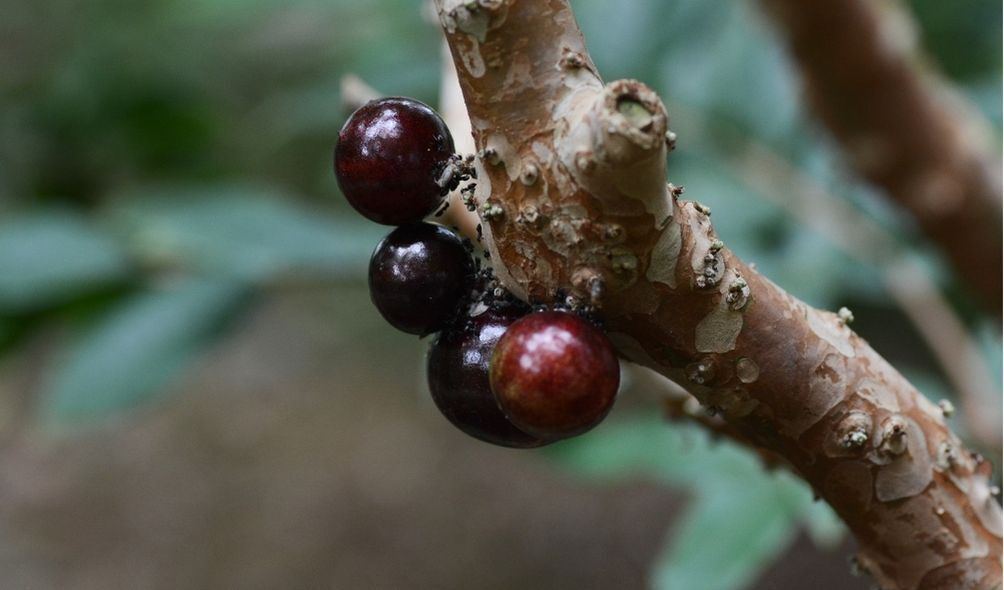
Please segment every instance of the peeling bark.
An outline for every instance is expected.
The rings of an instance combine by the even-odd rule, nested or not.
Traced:
[[[566,0],[437,0],[441,20],[456,63],[479,155],[476,199],[485,227],[485,242],[500,277],[513,292],[530,301],[549,302],[561,295],[598,310],[621,354],[678,382],[748,441],[782,457],[833,506],[862,544],[861,562],[885,588],[990,587],[1001,580],[1001,511],[989,492],[989,464],[967,450],[947,428],[940,409],[929,402],[835,314],[811,309],[744,264],[715,236],[707,206],[678,199],[680,191],[664,182],[669,120],[659,97],[638,81],[601,82]]]
[[[840,144],[853,167],[914,217],[928,237],[941,248],[960,276],[995,315],[1000,313],[1002,294],[1001,204],[1002,188],[1000,155],[995,152],[987,125],[962,98],[928,70],[923,69],[914,24],[896,2],[868,0],[762,0],[788,42],[802,74],[804,87],[811,106]]]

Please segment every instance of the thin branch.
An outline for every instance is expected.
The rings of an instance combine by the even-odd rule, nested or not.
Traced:
[[[383,95],[373,88],[361,78],[354,74],[345,74],[340,81],[340,89],[342,106],[343,110],[346,114],[350,114],[357,109],[371,101],[379,98]]]
[[[442,62],[439,111],[453,134],[457,154],[471,154],[476,151],[469,119],[458,79],[456,68],[451,57],[449,48],[444,38],[442,52]],[[460,194],[460,187],[449,195],[449,207],[445,213],[442,222],[455,227],[467,238],[476,239],[477,233],[477,226],[480,222],[479,218],[465,207]]]
[[[846,325],[845,318],[808,307],[744,264],[715,236],[707,206],[676,199],[679,193],[665,183],[667,114],[658,96],[638,81],[624,80],[602,84],[566,0],[438,0],[439,13],[454,57],[479,153],[477,199],[496,273],[512,291],[526,300],[548,302],[562,294],[578,304],[598,309],[620,354],[677,382],[727,421],[743,438],[783,457],[835,508],[862,545],[861,561],[883,586],[893,588],[985,588],[1001,581],[1001,511],[990,494],[989,463],[968,451],[946,425],[942,414]]]
[[[930,239],[940,247],[960,275],[995,315],[1000,313],[1002,297],[1001,160],[992,143],[988,124],[949,86],[926,67],[917,47],[915,25],[900,5],[891,1],[859,0],[762,0],[790,45],[793,56],[801,70],[804,86],[812,107],[842,147],[856,171],[882,189],[888,197],[910,212]]]

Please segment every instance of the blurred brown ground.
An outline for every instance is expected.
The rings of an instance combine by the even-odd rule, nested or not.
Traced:
[[[54,438],[17,427],[17,414],[46,360],[44,343],[7,360],[0,374],[0,395],[7,412],[0,455],[0,588],[7,589],[394,589],[645,589],[650,566],[672,521],[687,499],[651,480],[596,485],[555,469],[535,452],[508,451],[477,443],[452,430],[427,399],[421,371],[424,345],[383,326],[361,288],[276,292],[257,305],[237,329],[180,387],[183,392],[89,432]],[[754,587],[762,589],[866,589],[866,581],[851,577],[846,561],[850,548],[822,555],[803,537]]]

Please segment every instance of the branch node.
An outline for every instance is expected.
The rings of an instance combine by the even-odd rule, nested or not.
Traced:
[[[668,119],[664,106],[655,93],[644,84],[635,80],[618,80],[607,84],[604,88],[599,115],[598,126],[601,136],[597,142],[597,156],[607,164],[628,164],[646,159],[653,152],[661,152],[665,145]]]
[[[571,279],[573,287],[577,292],[585,295],[591,306],[598,308],[602,307],[602,301],[606,291],[606,283],[601,273],[592,268],[586,267],[581,267],[574,271]]]
[[[501,158],[497,150],[491,147],[487,147],[480,151],[478,155],[485,163],[491,166],[495,166],[501,163]]]
[[[900,455],[906,452],[908,446],[906,434],[907,434],[907,426],[905,420],[899,415],[894,415],[886,419],[882,426],[882,441],[880,446],[880,450],[885,453],[891,455]]]
[[[666,146],[668,151],[674,151],[676,147],[677,138],[677,134],[671,130],[666,132],[665,137]]]
[[[736,270],[735,277],[729,286],[728,292],[726,296],[726,302],[730,309],[737,311],[741,311],[747,306],[750,296],[750,289],[746,280]],[[720,240],[715,241],[720,242]]]
[[[575,164],[577,169],[584,174],[590,174],[596,170],[596,162],[591,152],[587,151],[579,151],[575,157]]]
[[[703,265],[699,273],[695,277],[695,286],[699,289],[710,289],[719,285],[724,277],[725,271],[725,265],[724,258],[719,249],[714,249],[715,244],[713,241],[708,251],[703,258]],[[749,290],[747,285],[746,290],[746,296],[748,299]],[[737,296],[736,303],[742,298]],[[741,303],[745,306],[745,300]]]
[[[613,223],[603,224],[602,237],[604,241],[612,243],[621,243],[625,238],[626,234],[623,225]]]
[[[535,184],[539,177],[539,169],[535,163],[531,162],[527,162],[523,167],[520,174],[520,180],[523,185],[527,186],[531,186]]]
[[[940,443],[937,450],[936,461],[937,466],[944,470],[950,469],[957,464],[958,458],[954,445],[950,441],[946,440]]]
[[[613,271],[624,272],[632,272],[638,269],[638,260],[636,256],[627,249],[617,249],[613,255],[612,264]]]
[[[688,379],[692,382],[698,385],[707,385],[713,380],[716,374],[716,365],[713,357],[709,356],[705,356],[697,361],[689,364],[684,368]]]
[[[516,222],[519,224],[537,228],[542,220],[542,216],[536,206],[532,204],[526,204],[521,207],[517,215]]]
[[[586,62],[582,54],[573,50],[566,48],[563,52],[562,56],[559,62],[559,66],[564,69],[578,69],[586,66]]]
[[[840,421],[834,430],[832,436],[828,438],[825,444],[825,450],[828,455],[834,457],[848,457],[860,455],[865,448],[870,438],[869,434],[872,430],[873,422],[869,414],[859,411],[851,411]]]

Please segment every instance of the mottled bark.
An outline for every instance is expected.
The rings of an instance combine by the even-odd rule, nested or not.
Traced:
[[[989,136],[989,127],[968,105],[929,69],[917,49],[914,25],[896,2],[869,0],[762,0],[788,42],[802,77],[808,100],[818,116],[841,145],[854,169],[912,215],[927,235],[943,251],[960,276],[994,313],[1000,314],[1002,297],[1001,160]]]
[[[501,279],[519,296],[538,302],[566,296],[572,304],[597,308],[621,354],[678,382],[748,440],[784,458],[836,509],[862,544],[861,563],[888,588],[987,588],[1000,581],[1001,511],[989,492],[989,464],[967,451],[946,426],[942,414],[834,314],[809,308],[745,265],[715,237],[707,207],[678,199],[679,193],[665,183],[667,113],[657,95],[636,80],[601,83],[566,0],[438,0],[441,19],[458,71],[479,155],[476,199],[485,227],[485,242]]]

